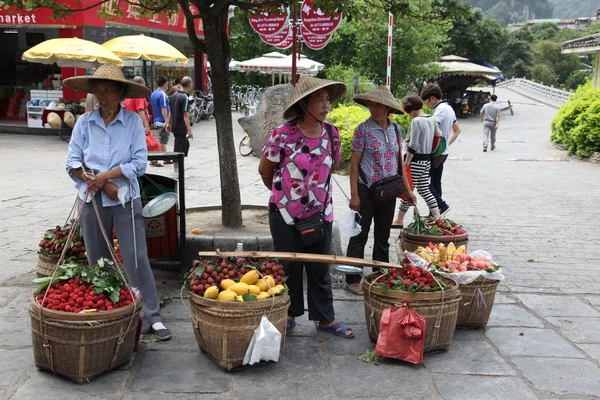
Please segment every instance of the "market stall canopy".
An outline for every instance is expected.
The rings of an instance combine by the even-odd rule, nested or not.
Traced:
[[[232,71],[238,70],[238,68],[239,62],[232,59],[229,64],[229,70]],[[207,62],[207,68],[210,69],[211,69],[211,67],[210,62]]]
[[[55,63],[60,67],[96,68],[102,64],[114,64],[119,66],[123,66],[124,62],[110,50],[97,43],[77,38],[60,38],[47,40],[35,46],[23,53],[22,59],[30,62],[46,64],[51,64]]]
[[[274,73],[291,74],[292,70],[292,57],[276,52],[271,52],[257,58],[240,62],[237,67],[238,70],[245,72],[252,71],[268,73]],[[298,63],[297,70],[299,74],[310,74],[311,72],[310,68],[306,66],[300,66]]]
[[[140,34],[140,35],[119,36],[101,45],[108,49],[121,58],[134,59],[140,59],[148,61],[163,62],[172,62],[186,64],[188,59],[184,54],[168,43],[159,39]]]
[[[310,59],[303,55],[302,54],[300,60],[297,60],[297,67],[302,68],[309,71],[309,72],[304,73],[310,75],[316,75],[317,73],[325,68],[325,65],[316,61]],[[291,65],[291,56],[287,56]]]
[[[432,63],[443,68],[443,75],[479,76],[481,77],[488,76],[497,76],[502,74],[500,70],[487,67],[477,64],[471,62],[465,58],[453,55],[452,55],[442,57],[440,61]]]

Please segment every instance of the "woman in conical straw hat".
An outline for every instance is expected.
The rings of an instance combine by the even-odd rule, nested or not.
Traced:
[[[344,95],[347,87],[342,83],[302,75],[292,92],[283,115],[289,122],[275,129],[266,141],[259,167],[259,172],[265,185],[272,193],[269,203],[270,211],[269,218],[275,251],[326,254],[331,254],[333,207],[331,199],[331,176],[337,163],[342,160],[340,136],[336,128],[324,122],[332,103]],[[319,329],[344,338],[354,338],[352,329],[335,319],[330,275],[328,264],[311,262],[283,262],[291,301],[286,331],[290,333],[296,324],[295,318],[304,314],[303,282],[303,268],[307,274],[309,319],[318,322]]]
[[[403,110],[390,91],[387,86],[380,86],[366,93],[356,95],[353,99],[356,103],[368,107],[370,114],[370,118],[357,126],[353,136],[350,175],[351,198],[349,206],[360,214],[361,233],[350,239],[346,253],[348,257],[364,258],[364,251],[372,221],[374,225],[374,243],[372,259],[384,262],[389,262],[389,240],[391,224],[394,217],[396,199],[384,203],[376,204],[369,191],[371,185],[383,179],[402,173],[403,181],[406,195],[411,203],[415,203],[416,199],[403,172],[404,168],[401,155],[402,141],[401,127],[391,121],[389,117],[391,113],[404,114]],[[345,289],[357,295],[361,295],[360,275],[346,275]]]
[[[146,98],[150,93],[146,87],[126,79],[119,66],[104,64],[91,76],[83,76],[64,79],[64,85],[76,91],[94,93],[99,107],[80,116],[73,129],[65,168],[74,181],[84,208],[81,219],[81,223],[89,264],[96,264],[99,258],[112,258],[100,228],[100,221],[109,235],[114,228],[119,243],[125,269],[132,285],[140,290],[143,300],[144,321],[159,340],[168,340],[172,335],[162,322],[154,278],[148,259],[138,177],[144,175],[148,160],[144,128],[140,116],[121,107],[120,101],[124,98]],[[98,206],[100,220],[99,222],[91,202],[92,197]]]

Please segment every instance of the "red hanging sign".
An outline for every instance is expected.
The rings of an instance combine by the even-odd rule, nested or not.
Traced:
[[[311,33],[315,35],[326,35],[331,34],[340,26],[342,19],[342,13],[326,14],[319,9],[313,9],[313,0],[304,0],[302,6],[302,25]]]
[[[266,10],[254,14],[249,17],[249,21],[252,28],[261,35],[268,36],[280,33],[288,24],[288,15],[285,11],[285,7],[281,6],[278,13]]]
[[[333,34],[323,35],[315,35],[311,33],[302,25],[301,30],[302,36],[307,47],[313,50],[319,50],[325,47],[330,39],[332,38]]]
[[[294,38],[293,35],[293,30],[290,26],[288,35],[283,42],[280,43],[275,45],[274,46],[279,49],[286,49],[292,46]]]
[[[292,30],[291,31],[291,26],[288,25],[287,29],[284,28],[281,32],[276,34],[267,36],[265,35],[259,35],[262,40],[266,43],[273,46],[276,46],[284,42],[290,35]]]

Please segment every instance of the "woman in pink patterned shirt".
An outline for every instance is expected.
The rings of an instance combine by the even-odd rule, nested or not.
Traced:
[[[331,192],[331,176],[337,163],[342,160],[340,136],[336,128],[323,122],[327,116],[331,103],[343,96],[347,88],[343,83],[302,76],[296,84],[283,116],[289,122],[275,129],[266,141],[259,167],[259,172],[266,187],[272,192],[269,202],[270,212],[269,216],[275,251],[307,253],[330,254],[333,211]],[[354,334],[351,328],[335,320],[331,282],[328,264],[309,262],[283,262],[284,270],[288,278],[287,283],[291,300],[286,330],[289,334],[295,326],[295,318],[304,314],[303,280],[303,269],[306,269],[308,289],[307,294],[309,319],[318,323],[318,329],[346,338],[353,338]],[[312,243],[304,233],[314,230],[300,228],[307,220],[316,222],[317,232],[323,231]]]

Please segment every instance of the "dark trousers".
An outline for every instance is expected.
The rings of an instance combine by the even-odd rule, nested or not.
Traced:
[[[430,171],[430,190],[436,199],[439,208],[442,209],[448,207],[442,197],[442,182],[443,169],[444,165],[447,155],[439,156],[444,158],[436,160],[437,157],[433,159]]]
[[[286,283],[289,289],[291,304],[287,314],[292,317],[304,315],[303,277],[303,269],[306,269],[307,279],[307,296],[309,315],[310,320],[322,322],[330,322],[334,320],[333,298],[330,273],[328,264],[311,262],[300,262],[284,261],[282,263],[287,279]],[[324,222],[324,236],[321,242],[305,248],[301,242],[300,233],[292,226],[287,224],[279,211],[272,211],[269,215],[270,228],[274,245],[274,250],[278,252],[289,252],[323,254],[331,254],[332,222]]]
[[[350,239],[346,253],[347,257],[364,258],[364,249],[367,242],[372,220],[374,223],[374,244],[372,256],[373,260],[385,262],[389,262],[389,240],[391,225],[394,216],[396,203],[395,199],[383,204],[375,204],[370,194],[367,186],[359,183],[358,188],[360,203],[360,208],[359,212],[362,217],[357,216],[357,220],[360,224],[362,229],[360,234]],[[346,275],[346,283],[351,284],[359,283],[361,280],[361,275]]]

